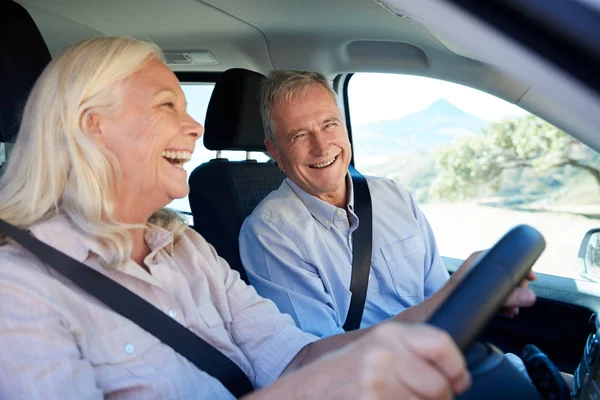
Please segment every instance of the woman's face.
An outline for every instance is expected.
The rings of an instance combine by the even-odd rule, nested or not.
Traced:
[[[121,186],[118,190],[117,211],[119,219],[131,222],[147,217],[176,198],[182,198],[188,194],[187,174],[182,165],[189,160],[194,149],[196,140],[203,134],[203,127],[186,112],[186,100],[176,75],[161,61],[157,59],[149,62],[140,70],[124,81],[124,98],[122,106],[114,116],[98,117],[97,127],[106,148],[116,155],[121,171]]]

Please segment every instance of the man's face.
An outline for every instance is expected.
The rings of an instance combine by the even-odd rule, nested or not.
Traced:
[[[278,165],[292,181],[308,193],[335,205],[345,204],[346,194],[345,178],[351,157],[351,147],[341,114],[331,93],[320,84],[315,83],[311,85],[305,93],[293,96],[290,101],[278,101],[270,108],[276,129],[276,143],[265,142]]]

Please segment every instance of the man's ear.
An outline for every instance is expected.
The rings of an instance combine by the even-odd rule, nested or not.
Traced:
[[[284,168],[281,162],[277,148],[277,146],[273,143],[268,140],[264,139],[264,143],[267,149],[277,164],[280,170],[284,171]]]

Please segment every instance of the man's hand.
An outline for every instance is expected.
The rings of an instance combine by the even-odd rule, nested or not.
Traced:
[[[520,307],[530,307],[536,302],[536,296],[528,287],[528,282],[537,279],[535,274],[531,269],[525,278],[516,289],[515,287],[504,303],[500,314],[510,317],[518,315]],[[473,253],[466,259],[452,277],[461,281],[475,263],[475,261],[484,253],[481,251]]]
[[[292,399],[318,398],[335,399],[450,399],[469,388],[471,381],[463,356],[448,334],[436,328],[421,324],[405,324],[391,321],[376,326],[353,342],[314,361],[286,375],[265,390],[254,393],[250,398],[255,399],[287,398]]]
[[[511,317],[518,315],[520,307],[532,307],[536,300],[536,295],[528,287],[528,282],[536,279],[535,273],[530,269],[525,279],[519,286],[514,289],[504,303],[501,313],[506,316]]]

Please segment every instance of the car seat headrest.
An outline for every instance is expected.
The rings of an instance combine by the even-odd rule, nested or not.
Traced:
[[[265,78],[262,74],[244,69],[237,68],[224,71],[216,83],[208,106],[205,123],[204,146],[211,150],[233,150],[256,151],[266,151],[264,144],[264,132],[260,112],[259,94],[261,81]]]
[[[49,51],[43,38],[35,23],[27,11],[20,5],[12,1],[8,1],[1,4],[0,21],[0,77],[0,142],[14,142],[19,127],[24,106],[28,96],[35,82],[51,58]]]

